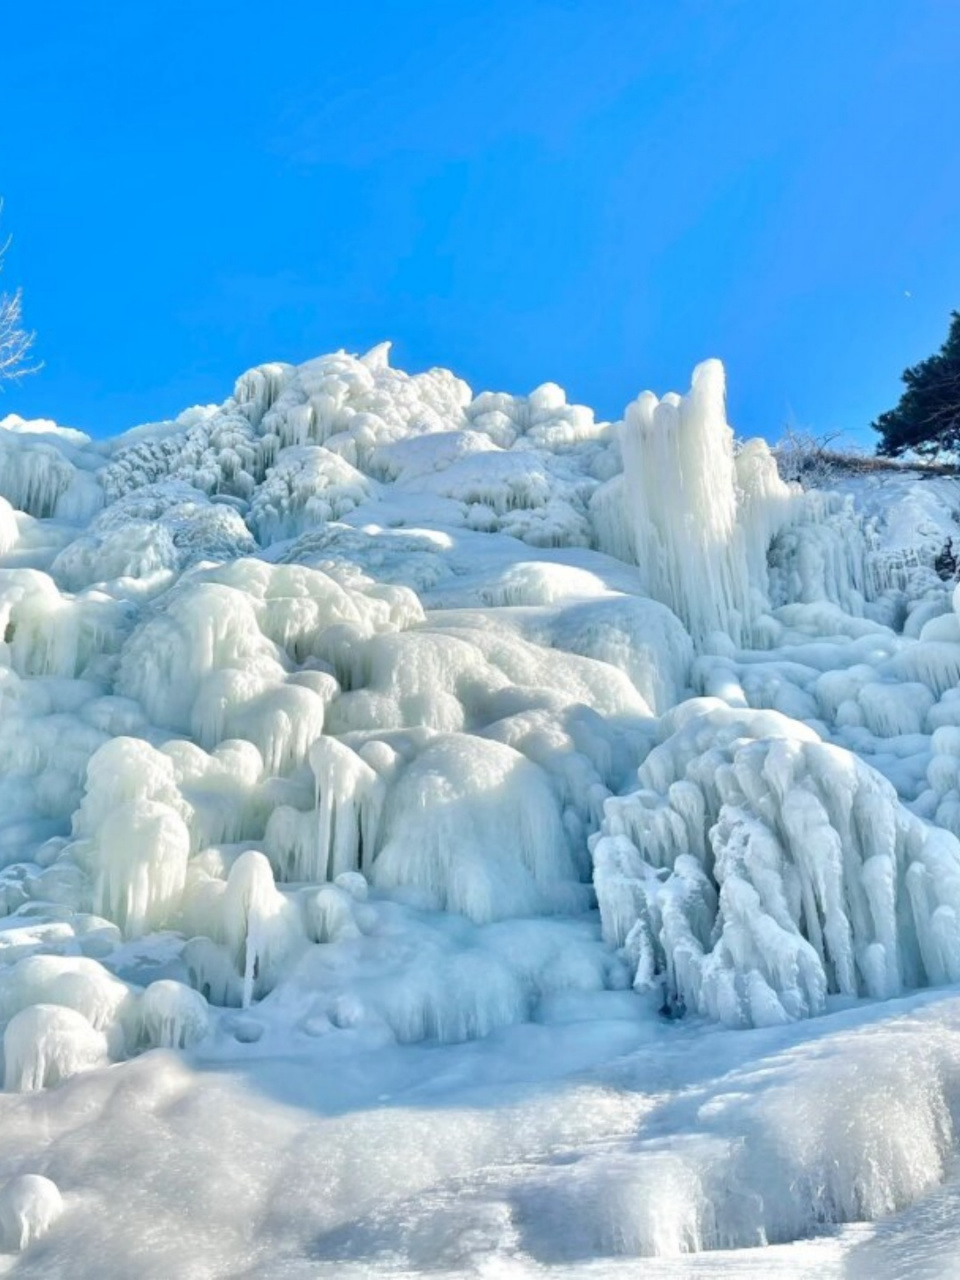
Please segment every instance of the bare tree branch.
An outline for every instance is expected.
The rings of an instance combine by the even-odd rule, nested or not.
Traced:
[[[36,371],[41,365],[29,362],[29,355],[35,339],[35,334],[25,329],[22,320],[22,294],[19,289],[13,293],[0,292],[0,382],[13,380]],[[0,243],[0,271],[3,266],[3,258],[10,244],[9,238]]]

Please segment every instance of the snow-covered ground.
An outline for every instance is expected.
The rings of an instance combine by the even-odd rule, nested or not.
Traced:
[[[525,397],[473,392],[442,369],[412,377],[391,368],[384,348],[248,372],[228,400],[100,442],[47,422],[0,421],[0,1210],[0,1271],[46,1277],[626,1277],[947,1277],[959,1275],[957,1128],[960,1112],[960,621],[934,561],[959,528],[960,481],[901,472],[840,477],[835,494],[785,485],[764,442],[734,443],[719,364],[700,365],[686,397],[641,395],[618,424],[600,423],[550,383]]]

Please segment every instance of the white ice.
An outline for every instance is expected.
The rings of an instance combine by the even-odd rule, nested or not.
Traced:
[[[957,528],[960,481],[899,472],[839,477],[837,493],[785,482],[764,441],[738,442],[726,416],[723,367],[707,360],[685,395],[644,393],[611,425],[548,382],[525,395],[473,391],[449,371],[396,371],[384,346],[248,371],[227,399],[101,442],[46,421],[0,420],[0,1202],[0,1237],[19,1274],[124,1276],[619,1275],[639,1256],[652,1275],[871,1275],[921,1242],[929,1276],[952,1275],[955,1127],[960,1086],[960,604],[934,562]]]

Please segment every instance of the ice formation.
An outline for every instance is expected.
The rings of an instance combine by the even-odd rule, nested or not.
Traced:
[[[846,752],[775,712],[734,710],[716,700],[684,703],[676,730],[651,752],[639,771],[640,791],[607,801],[602,834],[594,838],[595,882],[607,937],[633,957],[640,989],[665,978],[670,993],[690,1007],[734,1026],[769,1025],[824,1012],[828,993],[886,999],[908,987],[957,981],[960,976],[960,842],[949,832],[932,828],[899,803],[893,785]]]
[[[54,1181],[40,1175],[22,1175],[7,1182],[0,1192],[0,1231],[5,1252],[19,1252],[44,1235],[63,1213],[63,1201]]]
[[[104,1063],[108,1058],[106,1037],[96,1031],[84,1016],[64,1004],[37,1003],[29,1006],[13,1016],[7,1024],[4,1033],[5,1089],[18,1091],[39,1090],[58,1084],[70,1076]]]
[[[861,476],[831,495],[784,482],[764,441],[737,442],[726,417],[722,366],[701,364],[686,396],[641,394],[617,424],[600,422],[550,382],[525,395],[477,394],[443,369],[412,376],[391,368],[387,348],[250,370],[228,399],[102,442],[45,422],[0,421],[0,1022],[6,1104],[47,1089],[69,1098],[82,1080],[109,1100],[114,1077],[173,1081],[186,1064],[323,1063],[324,1088],[346,1088],[345,1059],[375,1047],[401,1076],[416,1043],[520,1045],[590,1025],[611,1055],[673,1032],[729,1043],[715,1023],[769,1037],[801,1037],[806,1018],[836,1018],[960,981],[960,604],[934,564],[955,527],[956,481]],[[823,1123],[807,1148],[791,1129],[777,1178],[734,1150],[751,1124],[770,1136],[789,1128],[776,1095],[749,1111],[743,1088],[704,1090],[697,1134],[680,1153],[649,1140],[603,1167],[592,1157],[502,1189],[505,1221],[531,1220],[524,1206],[549,1205],[554,1244],[529,1227],[523,1247],[548,1263],[578,1222],[600,1252],[664,1253],[791,1238],[825,1222],[898,1209],[944,1176],[951,1139],[946,1083],[958,1070],[954,1031],[942,1031],[936,1088],[916,1102],[914,1145],[888,1142],[864,1113],[842,1152]],[[0,1230],[8,1248],[58,1248],[57,1189],[25,1168],[0,1191]],[[433,1200],[397,1211],[410,1257],[462,1236],[449,1203]],[[459,1178],[513,1147],[505,1125],[432,1174]],[[610,1141],[634,1132],[644,1107],[604,1099]],[[363,1247],[376,1254],[379,1208],[368,1203]],[[818,1058],[800,1085],[821,1097],[826,1069]],[[78,1173],[52,1163],[69,1203]],[[773,1056],[801,1039],[764,1041]]]

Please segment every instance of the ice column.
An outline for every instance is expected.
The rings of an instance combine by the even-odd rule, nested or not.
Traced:
[[[624,474],[625,515],[646,592],[670,606],[683,619],[696,642],[721,631],[739,643],[749,638],[750,622],[766,603],[765,553],[770,539],[789,514],[791,490],[780,481],[763,441],[751,442],[749,475],[739,476],[733,431],[726,421],[724,370],[719,360],[707,360],[695,368],[690,391],[683,397],[670,393],[661,400],[648,391],[627,407],[621,434]]]

